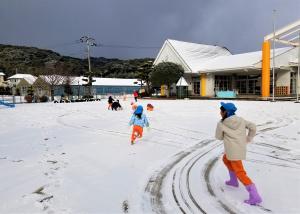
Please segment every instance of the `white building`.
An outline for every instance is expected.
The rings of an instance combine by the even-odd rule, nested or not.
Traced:
[[[10,87],[16,87],[19,83],[20,81],[24,79],[25,80],[30,84],[34,84],[33,83],[36,79],[37,77],[34,76],[30,74],[16,74],[8,78],[8,83]]]
[[[4,83],[4,78],[5,74],[2,72],[0,72],[0,87],[3,86],[7,85],[5,84]]]
[[[288,47],[275,49],[274,56],[270,46],[271,34],[265,37],[262,51],[253,52],[233,55],[224,47],[207,45],[178,41],[169,39],[165,41],[155,60],[154,65],[164,62],[172,62],[182,66],[185,72],[184,76],[189,85],[189,92],[191,96],[205,96],[210,97],[219,96],[221,92],[232,92],[236,95],[255,96],[269,97],[272,90],[272,76],[269,69],[273,69],[273,63],[274,61],[275,85],[274,91],[276,96],[290,96],[296,94],[296,80],[298,65],[299,47],[300,43],[294,42],[298,39],[297,35],[293,40],[286,41],[282,38],[300,32],[300,20],[276,31],[276,42],[279,42],[290,45]],[[300,82],[298,85],[298,91],[300,91]]]

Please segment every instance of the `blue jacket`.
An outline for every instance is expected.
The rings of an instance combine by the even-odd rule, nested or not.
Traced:
[[[141,117],[141,119],[140,119],[134,114],[133,114],[129,123],[129,125],[134,125],[142,127],[147,126],[148,128],[149,124],[148,120],[146,116],[147,115],[142,114]]]

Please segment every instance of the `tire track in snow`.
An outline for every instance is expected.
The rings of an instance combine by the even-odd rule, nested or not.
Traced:
[[[205,213],[207,212],[197,203],[192,194],[190,188],[189,181],[190,177],[190,173],[195,164],[204,156],[213,150],[217,148],[217,147],[207,151],[209,152],[200,153],[195,156],[189,158],[183,168],[182,167],[178,174],[179,166],[175,171],[172,177],[172,194],[175,202],[182,213],[193,212],[191,206],[188,202],[190,199],[194,205],[200,212]],[[166,210],[161,200],[162,196],[162,188],[164,180],[169,172],[184,159],[191,155],[196,149],[197,144],[195,147],[192,147],[192,152],[181,152],[177,154],[178,158],[177,158],[170,163],[165,166],[162,170],[154,174],[150,179],[145,189],[145,193],[150,195],[150,202],[152,207],[152,211],[159,213],[166,213]],[[219,199],[217,199],[209,180],[209,176],[214,165],[217,161],[219,157],[215,157],[208,162],[204,174],[204,179],[206,183],[208,191],[212,196],[216,198],[217,202],[221,205],[225,212],[230,213],[236,213],[235,209],[227,205]],[[276,118],[275,121],[269,121],[265,123],[258,125],[258,127],[264,127],[257,132],[260,134],[273,130],[287,126],[294,121],[288,118],[284,120],[280,118]],[[185,167],[187,167],[192,160],[195,160],[192,164],[188,169],[188,173],[186,176],[186,183],[188,191],[189,199],[183,198],[185,197],[181,189],[179,196],[175,191],[176,185],[175,181],[178,176],[184,177],[185,176],[183,172]],[[184,201],[184,205],[180,203],[179,197]],[[277,126],[273,126],[276,121]],[[270,212],[266,208],[265,211]],[[177,188],[182,189],[182,186]],[[184,206],[185,207],[189,210],[185,210]],[[273,125],[269,127],[264,126]]]
[[[90,131],[95,132],[100,132],[101,134],[105,134],[112,135],[110,134],[117,135],[123,137],[125,136],[129,138],[132,135],[129,133],[116,131],[112,130],[97,128],[90,127],[85,125],[76,125],[67,123],[62,119],[65,117],[70,116],[75,113],[81,112],[79,110],[75,110],[70,112],[59,115],[56,122],[63,126],[72,128],[77,129]],[[144,141],[165,146],[178,148],[182,148],[183,144],[180,142],[174,141],[170,138],[167,138],[163,137],[165,142],[154,141],[156,140],[150,140],[144,139]],[[153,127],[150,129],[153,130],[157,132],[175,136],[180,137],[186,139],[190,139],[195,141],[199,141],[203,139],[197,138],[181,134],[177,132],[173,132],[168,130],[161,130],[157,128]],[[97,116],[97,117],[102,119],[106,119],[105,117],[101,116]],[[126,124],[128,123],[124,121],[120,121]],[[85,111],[82,112],[87,113],[85,112],[89,113],[91,112]],[[166,143],[165,141],[167,141],[171,143]]]
[[[208,192],[213,196],[216,197],[216,195],[211,185],[210,179],[210,174],[212,170],[218,159],[218,157],[214,157],[216,158],[210,160],[207,164],[207,166],[205,172],[205,178],[207,185]],[[272,130],[285,127],[289,125],[293,122],[293,120],[288,118],[285,118],[287,122],[288,123],[284,123],[281,125],[279,125],[271,127],[264,128],[258,131],[259,132],[255,135],[259,135]],[[281,147],[275,146],[265,143],[259,145],[275,148],[280,150],[287,151],[286,149]],[[218,201],[221,205],[227,212],[231,213],[230,208],[228,211],[228,205],[227,205],[223,202],[221,200],[217,199]],[[286,161],[285,159],[279,158],[274,156],[266,155],[265,156],[277,159],[282,161]],[[268,209],[261,206],[257,206],[260,208],[264,211],[267,212],[272,212],[272,211]],[[277,122],[281,122],[280,123],[284,122],[284,120],[280,118],[277,118]],[[273,124],[273,122],[271,123],[265,123],[266,125],[269,124]],[[277,166],[281,166],[283,165],[279,165]]]
[[[160,170],[151,176],[146,186],[144,191],[146,195],[149,195],[150,205],[151,203],[152,211],[153,211],[157,213],[166,213],[166,210],[162,202],[162,191],[161,193],[163,182],[164,180],[170,171],[181,161],[186,157],[199,149],[204,148],[210,143],[214,140],[204,140],[199,143],[188,149],[189,150],[179,152],[175,155],[173,160],[166,165]],[[185,213],[184,209],[179,202],[176,195],[174,195],[175,201],[176,201],[179,208],[183,213]]]
[[[79,130],[77,129],[94,132],[98,132],[102,134],[107,134],[111,136],[112,134],[115,135],[123,137],[127,136],[129,140],[129,138],[131,135],[131,134],[124,132],[122,132],[111,130],[97,128],[93,128],[85,125],[76,125],[67,123],[61,119],[64,117],[71,115],[73,113],[67,113],[58,116],[57,121],[60,125],[67,127],[73,128]],[[174,147],[181,148],[180,144],[174,141],[170,140],[168,141],[173,143],[165,143],[151,140],[150,142],[152,143],[170,147]],[[150,141],[148,140],[143,140],[146,141]]]

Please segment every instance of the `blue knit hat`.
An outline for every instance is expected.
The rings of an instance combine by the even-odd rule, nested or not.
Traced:
[[[135,111],[134,114],[142,114],[143,112],[143,106],[139,105],[139,107],[138,105]]]
[[[235,114],[236,109],[237,110],[236,106],[232,103],[227,103],[221,102],[221,106],[227,111],[227,117],[229,117]]]

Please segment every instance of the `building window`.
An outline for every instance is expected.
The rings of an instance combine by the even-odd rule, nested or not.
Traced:
[[[290,87],[290,94],[296,94],[296,87],[297,77],[297,73],[293,72],[291,72]]]
[[[235,88],[238,92],[240,94],[248,94],[259,95],[260,93],[260,82],[261,80],[260,75],[244,75],[242,76],[237,76],[236,79],[236,88]]]
[[[21,92],[22,94],[26,94],[27,90],[26,91],[27,87],[23,86],[21,88]]]
[[[193,85],[193,90],[194,94],[198,94],[199,96],[200,92],[200,82],[194,82]]]
[[[232,76],[215,76],[215,91],[222,91],[233,90],[232,85]]]
[[[200,95],[200,77],[198,76],[199,77],[194,77],[192,78],[193,88],[193,94],[198,95]]]

